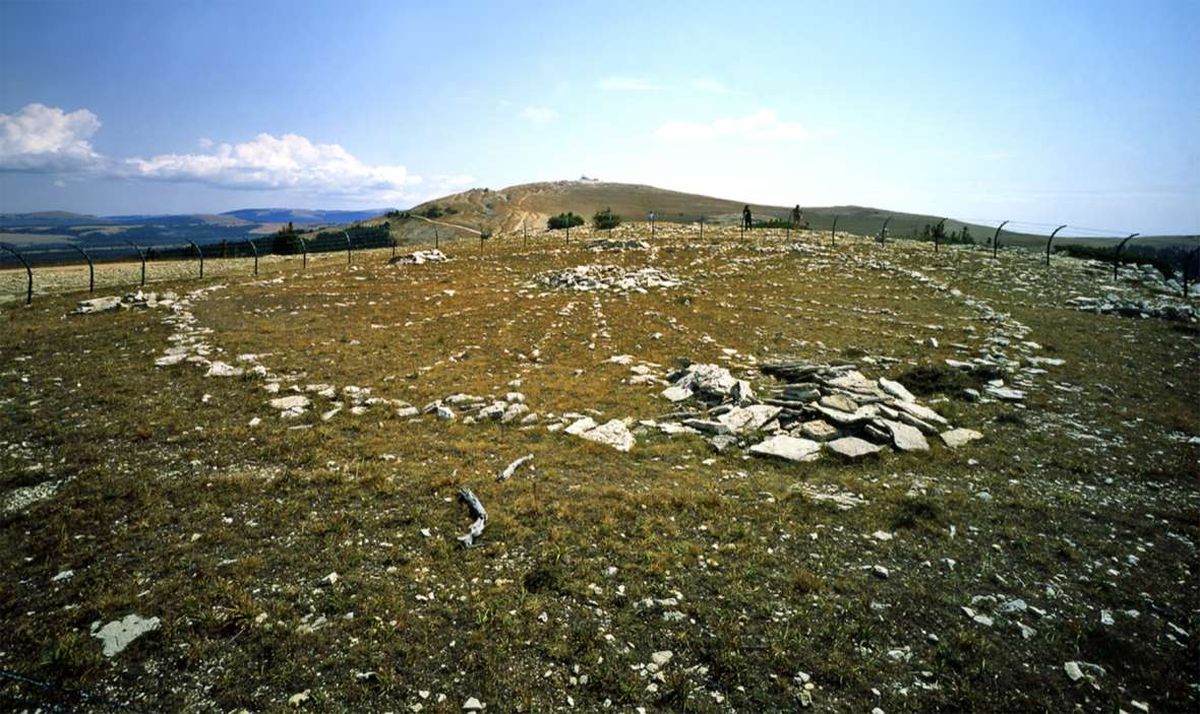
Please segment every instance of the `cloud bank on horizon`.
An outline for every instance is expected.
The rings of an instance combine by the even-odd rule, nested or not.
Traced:
[[[319,144],[297,134],[274,135],[262,132],[248,142],[215,144],[209,140],[201,140],[204,152],[159,154],[148,157],[108,157],[96,151],[90,142],[103,123],[88,109],[65,110],[32,102],[13,114],[0,114],[0,171],[38,173],[74,177],[93,177],[202,184],[219,188],[241,190],[301,190],[328,197],[360,197],[386,201],[409,199],[412,187],[425,181],[400,165],[374,165],[363,162],[338,144]],[[472,183],[472,176],[442,176],[432,182],[439,189]]]

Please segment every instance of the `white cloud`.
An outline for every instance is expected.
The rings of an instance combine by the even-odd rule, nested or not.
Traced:
[[[89,140],[101,125],[97,116],[84,108],[68,113],[59,108],[32,102],[14,114],[0,114],[0,171],[57,172],[83,171],[98,167],[104,160],[95,152]]]
[[[204,153],[163,154],[146,158],[133,158],[123,160],[120,171],[129,177],[153,180],[200,183],[223,188],[268,190],[275,189],[305,190],[317,193],[340,195],[372,194],[381,195],[399,195],[406,186],[419,182],[419,177],[410,176],[404,166],[372,165],[364,163],[337,144],[315,144],[305,137],[292,133],[278,137],[263,132],[250,141],[236,144],[221,143]]]
[[[718,94],[731,94],[734,92],[723,83],[717,80],[709,78],[699,78],[691,80],[690,84],[692,88],[700,91]]]
[[[761,110],[742,117],[717,119],[707,123],[676,121],[670,121],[661,125],[655,133],[658,138],[666,141],[695,142],[711,141],[727,138],[749,139],[759,141],[796,141],[809,138],[811,134],[803,125],[793,122],[781,121],[773,110]]]
[[[542,125],[550,122],[556,119],[560,115],[554,110],[549,108],[537,106],[526,106],[521,113],[521,117],[536,125]]]
[[[659,89],[658,86],[644,79],[627,77],[608,77],[599,81],[598,85],[600,89],[608,91],[655,91]]]
[[[263,132],[248,142],[219,144],[204,136],[197,141],[199,149],[196,153],[172,153],[120,159],[108,157],[96,152],[89,141],[102,124],[96,115],[85,108],[68,113],[59,108],[31,103],[14,114],[0,114],[0,171],[36,172],[64,176],[84,173],[112,178],[195,183],[230,189],[289,190],[329,196],[352,197],[375,200],[400,200],[408,197],[407,188],[423,181],[401,165],[373,165],[360,160],[338,144],[319,144],[297,134],[274,135]],[[434,186],[455,186],[475,182],[471,176],[437,176]]]

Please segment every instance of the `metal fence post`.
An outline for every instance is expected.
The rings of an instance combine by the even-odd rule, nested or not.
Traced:
[[[146,279],[146,259],[144,251],[132,242],[128,241],[123,241],[127,244],[134,248],[137,252],[141,261],[141,281],[140,286],[144,287]]]
[[[1056,228],[1049,236],[1046,246],[1045,264],[1049,267],[1052,243],[1058,232],[1067,227],[1067,225],[1065,224]]]
[[[22,255],[14,248],[7,244],[0,243],[0,248],[12,253],[20,261],[27,271],[27,294],[26,305],[31,305],[32,299],[32,291],[33,279],[31,267]]]
[[[831,231],[831,247],[836,246],[836,228],[838,220],[841,216],[835,215],[832,226]]]
[[[887,226],[890,221],[892,216],[888,215],[885,219],[881,227],[879,235],[879,243],[883,246],[886,242],[886,238],[887,234],[886,232]]]
[[[1187,299],[1189,291],[1189,270],[1190,264],[1195,263],[1197,270],[1197,275],[1200,275],[1200,246],[1192,251],[1184,261],[1183,272],[1183,297]]]
[[[351,265],[352,246],[350,236],[347,231],[343,231],[346,240],[347,250],[347,266]]]
[[[194,241],[189,240],[187,241],[196,252],[199,258],[199,276],[202,280],[204,276],[204,256],[199,246]]]
[[[1121,252],[1126,244],[1140,234],[1138,233],[1133,233],[1121,241],[1116,248],[1114,256],[1113,273],[1113,280],[1117,278]]]
[[[998,226],[994,234],[992,244],[993,242],[993,258],[997,258],[998,246],[998,237],[1000,233],[1003,228],[1010,220],[1005,220]]]
[[[253,253],[254,259],[254,275],[257,276],[258,272],[259,254],[256,245],[252,239],[247,241]]]
[[[307,266],[307,247],[306,242],[302,236],[296,235],[296,237],[300,244],[302,252],[302,269],[306,270]]]
[[[85,257],[89,268],[89,293],[94,293],[94,267],[93,262],[88,253],[79,246],[73,243],[71,247]]]

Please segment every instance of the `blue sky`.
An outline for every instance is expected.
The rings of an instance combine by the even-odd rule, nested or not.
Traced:
[[[407,205],[464,188],[590,176],[758,202],[808,206],[855,204],[973,219],[1003,219],[1154,233],[1200,230],[1200,2],[743,2],[257,2],[0,2],[0,211],[69,210],[94,213],[215,212],[250,206],[345,208]]]

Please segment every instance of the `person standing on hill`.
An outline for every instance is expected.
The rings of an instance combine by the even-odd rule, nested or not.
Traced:
[[[742,212],[743,220],[743,228],[749,230],[752,226],[752,214],[749,205],[745,205]]]

